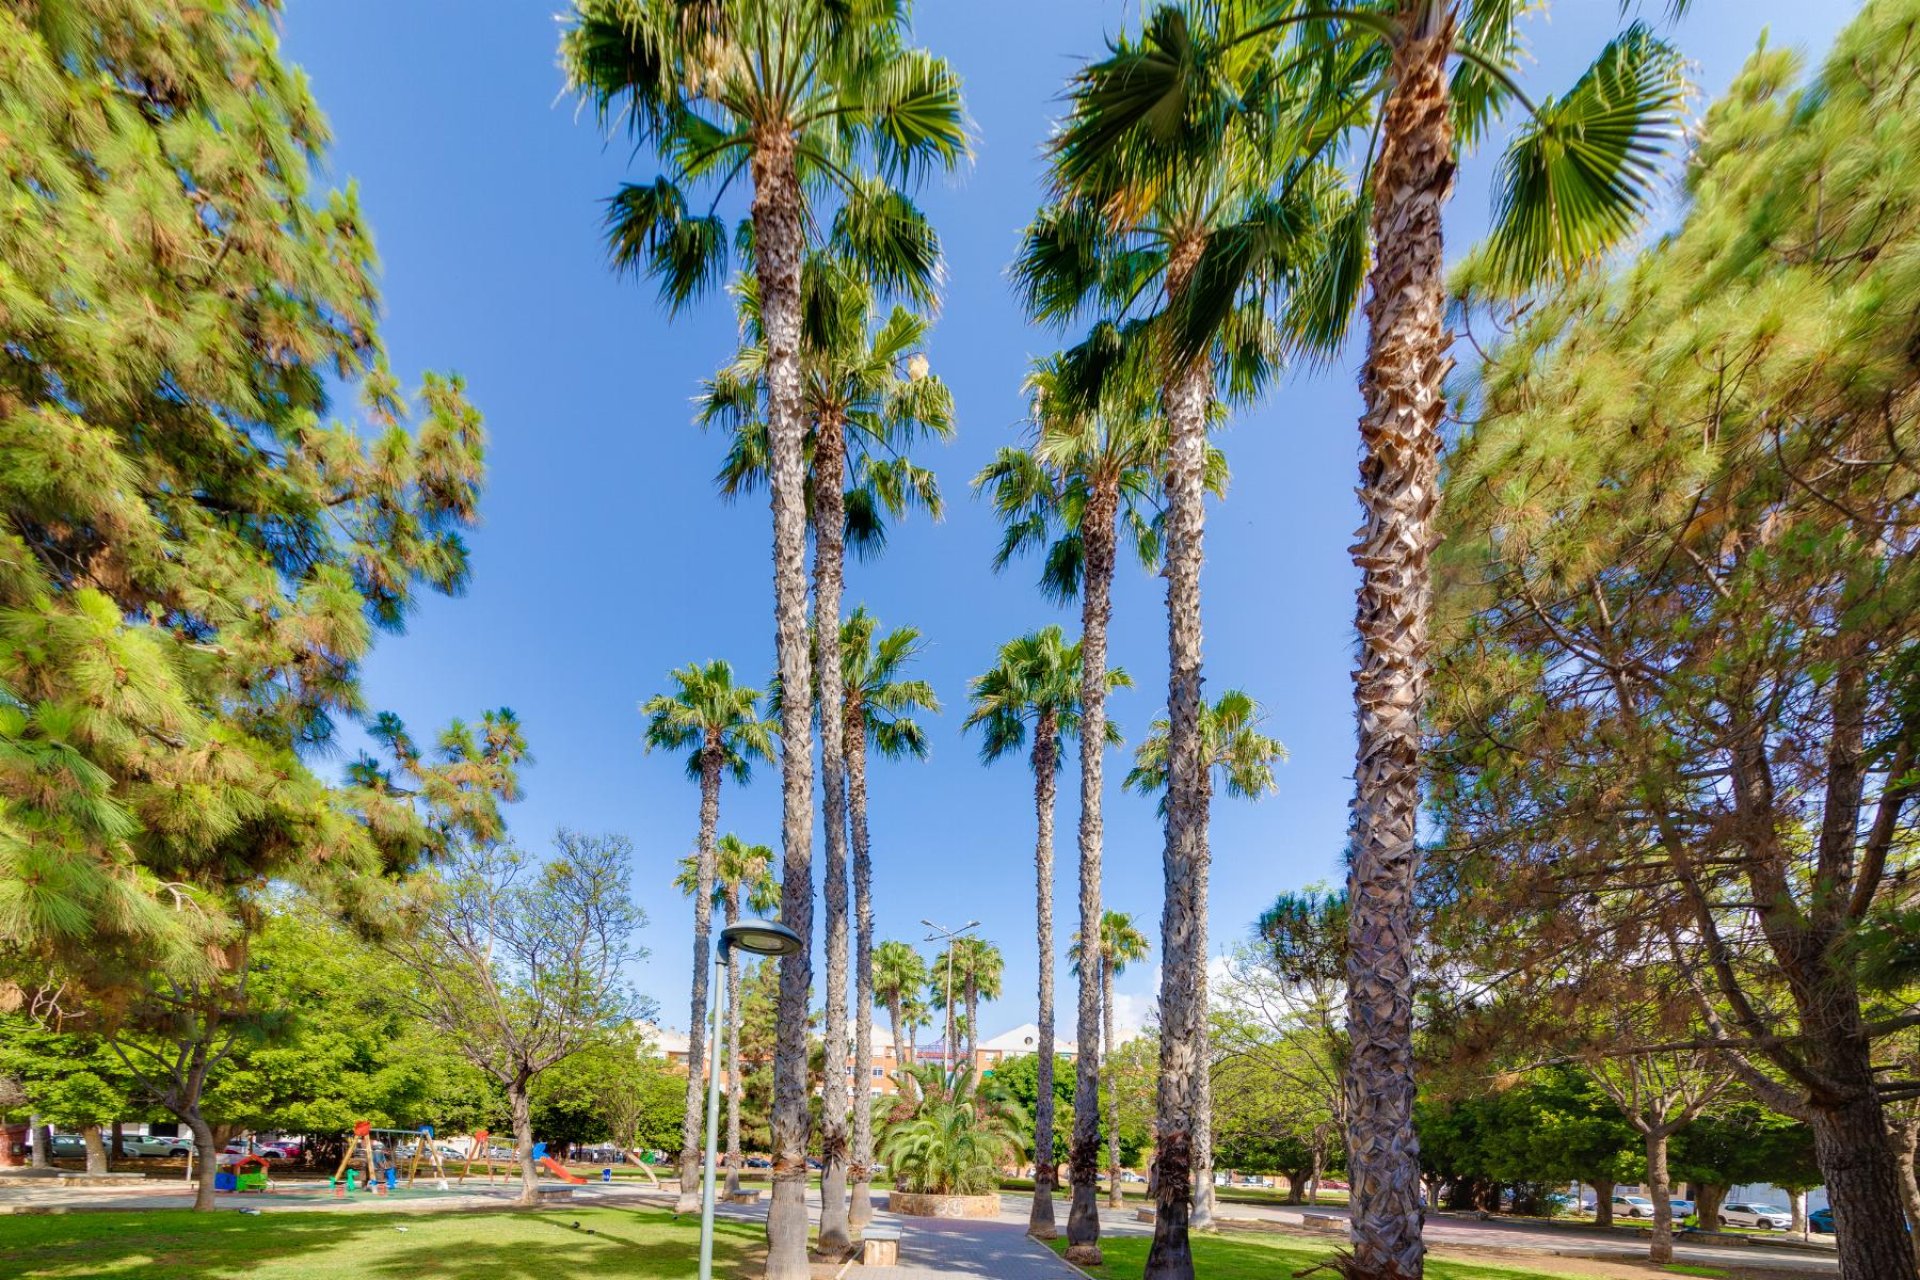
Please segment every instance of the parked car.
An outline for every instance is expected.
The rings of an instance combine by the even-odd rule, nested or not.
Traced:
[[[77,1135],[53,1134],[49,1148],[50,1155],[55,1158],[84,1157],[86,1153],[85,1141]]]
[[[1808,1224],[1812,1232],[1823,1234],[1833,1234],[1835,1230],[1832,1212],[1830,1208],[1824,1207],[1813,1211],[1808,1216]]]
[[[122,1139],[122,1148],[129,1155],[138,1157],[183,1158],[192,1152],[192,1141],[186,1138],[151,1135],[125,1135]]]
[[[1778,1229],[1790,1229],[1793,1219],[1790,1211],[1781,1207],[1762,1203],[1738,1202],[1723,1204],[1720,1214],[1720,1225],[1752,1227],[1763,1230]]]
[[[1120,1176],[1123,1183],[1133,1183],[1144,1184],[1147,1180],[1145,1176],[1132,1170],[1123,1170]]]
[[[1672,1216],[1675,1221],[1694,1215],[1697,1206],[1692,1200],[1682,1197],[1671,1197],[1670,1202]]]
[[[754,1169],[771,1169],[771,1160],[765,1157],[751,1156],[744,1159],[744,1167]]]
[[[1652,1218],[1656,1209],[1652,1201],[1645,1196],[1617,1194],[1611,1198],[1614,1215],[1631,1218]]]

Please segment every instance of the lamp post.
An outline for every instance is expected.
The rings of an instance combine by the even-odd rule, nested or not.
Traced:
[[[923,917],[921,923],[934,931],[924,940],[930,942],[943,940],[947,943],[945,988],[946,1032],[945,1058],[946,1078],[949,1088],[954,1077],[954,1059],[956,1051],[954,1032],[955,1021],[952,986],[954,941],[978,927],[981,922],[974,920],[956,930],[949,930]],[[977,1028],[972,1032],[977,1036]]]
[[[724,978],[716,983],[719,995],[715,1002],[713,1033],[710,1038],[709,1086],[706,1118],[704,1178],[699,1254],[699,1280],[711,1280],[719,1105],[720,1049],[722,1013],[727,987]],[[746,917],[720,930],[715,966],[723,975],[731,952],[735,949],[757,956],[785,957],[799,953],[804,945],[796,932],[777,922]]]

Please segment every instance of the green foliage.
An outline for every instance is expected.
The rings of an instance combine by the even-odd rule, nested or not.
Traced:
[[[541,1076],[532,1089],[533,1130],[540,1139],[557,1144],[610,1142],[625,1149],[676,1150],[680,1144],[685,1106],[685,1077],[669,1068],[662,1058],[647,1055],[637,1033],[625,1029],[559,1063]]]
[[[1209,791],[1217,776],[1229,797],[1258,800],[1278,789],[1272,767],[1288,758],[1285,746],[1259,729],[1265,717],[1260,705],[1242,690],[1229,689],[1212,703],[1202,703],[1199,720],[1201,757]],[[1143,795],[1160,794],[1163,815],[1167,786],[1169,721],[1163,716],[1152,722],[1148,735],[1136,748],[1135,763],[1124,781],[1127,788]]]
[[[1815,1159],[1813,1139],[1808,1126],[1747,1101],[1701,1117],[1675,1136],[1669,1159],[1674,1177],[1729,1187],[1748,1184],[1766,1184],[1789,1190],[1808,1190],[1824,1181]]]
[[[996,1081],[975,1083],[971,1070],[961,1070],[949,1082],[935,1066],[898,1073],[902,1091],[890,1110],[877,1152],[902,1190],[942,1195],[969,1195],[990,1193],[997,1185],[999,1169],[1024,1151],[1022,1135],[1030,1130],[1027,1114]]]
[[[0,130],[8,139],[0,230],[0,722],[0,942],[66,960],[104,984],[110,962],[162,953],[179,968],[201,965],[235,928],[228,890],[270,879],[365,878],[411,865],[440,842],[408,806],[372,789],[332,790],[307,765],[344,717],[360,716],[359,666],[378,633],[399,630],[419,588],[458,592],[469,573],[463,532],[476,518],[485,440],[458,378],[429,375],[416,427],[380,344],[373,244],[354,190],[326,191],[314,182],[327,131],[303,77],[278,55],[275,3],[240,0],[216,6],[89,0],[9,6],[0,16]],[[358,419],[335,419],[330,395],[341,380],[359,391]]]
[[[134,1101],[139,1088],[123,1064],[98,1036],[58,1032],[21,1013],[0,1014],[0,1109],[18,1119],[30,1113],[42,1116],[43,1122],[65,1129],[131,1119],[142,1110]]]
[[[1060,626],[1050,625],[1005,643],[998,652],[996,665],[970,681],[969,696],[972,707],[963,727],[982,729],[981,758],[990,763],[1023,747],[1028,739],[1029,724],[1046,727],[1057,739],[1076,736],[1080,722],[1081,644],[1067,645]],[[1131,677],[1117,666],[1106,673],[1108,688],[1132,687]],[[1124,740],[1117,723],[1106,721],[1106,741],[1116,745]],[[1053,767],[1058,768],[1064,758],[1051,740]]]
[[[1523,1080],[1477,1094],[1448,1098],[1421,1097],[1415,1112],[1423,1167],[1431,1175],[1453,1184],[1476,1180],[1492,1183],[1523,1182],[1614,1181],[1635,1174],[1640,1168],[1640,1139],[1610,1099],[1576,1067],[1553,1067]]]
[[[1037,1115],[1039,1098],[1038,1079],[1039,1055],[1023,1054],[1001,1061],[986,1074],[994,1086],[1004,1090],[1025,1115]],[[1066,1161],[1073,1127],[1075,1079],[1073,1059],[1056,1055],[1052,1083],[1054,1102],[1053,1160],[1057,1163]],[[1030,1150],[1033,1136],[1028,1132],[1024,1144]]]

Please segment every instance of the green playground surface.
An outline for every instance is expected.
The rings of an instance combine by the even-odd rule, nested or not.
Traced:
[[[13,1280],[240,1280],[369,1280],[376,1277],[431,1277],[435,1280],[534,1280],[541,1277],[603,1275],[633,1280],[682,1280],[696,1269],[698,1220],[651,1209],[573,1209],[475,1213],[272,1213],[272,1197],[222,1197],[221,1210],[202,1214],[183,1209],[0,1216],[0,1271]],[[716,1275],[743,1276],[753,1272],[765,1246],[760,1225],[722,1221],[716,1225]],[[260,1207],[259,1214],[235,1212],[238,1207]]]

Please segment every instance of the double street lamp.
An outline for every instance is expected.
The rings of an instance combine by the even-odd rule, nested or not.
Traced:
[[[724,1026],[723,1005],[728,988],[723,975],[732,950],[763,957],[785,957],[801,953],[805,944],[795,931],[777,922],[746,917],[720,931],[715,963],[719,974],[715,984],[714,1022],[710,1042],[709,1080],[698,1276],[702,1280],[711,1280],[721,1059],[720,1046]]]
[[[954,1032],[955,1016],[953,1001],[953,957],[955,940],[978,927],[980,922],[975,920],[957,929],[949,930],[923,917],[921,923],[933,931],[924,941],[946,941],[945,964],[946,977],[945,984],[946,1034],[945,1058],[946,1076],[949,1086],[956,1075],[954,1060],[956,1049]],[[976,1028],[970,1030],[970,1034],[977,1035]],[[896,1055],[900,1051],[896,1045]]]

